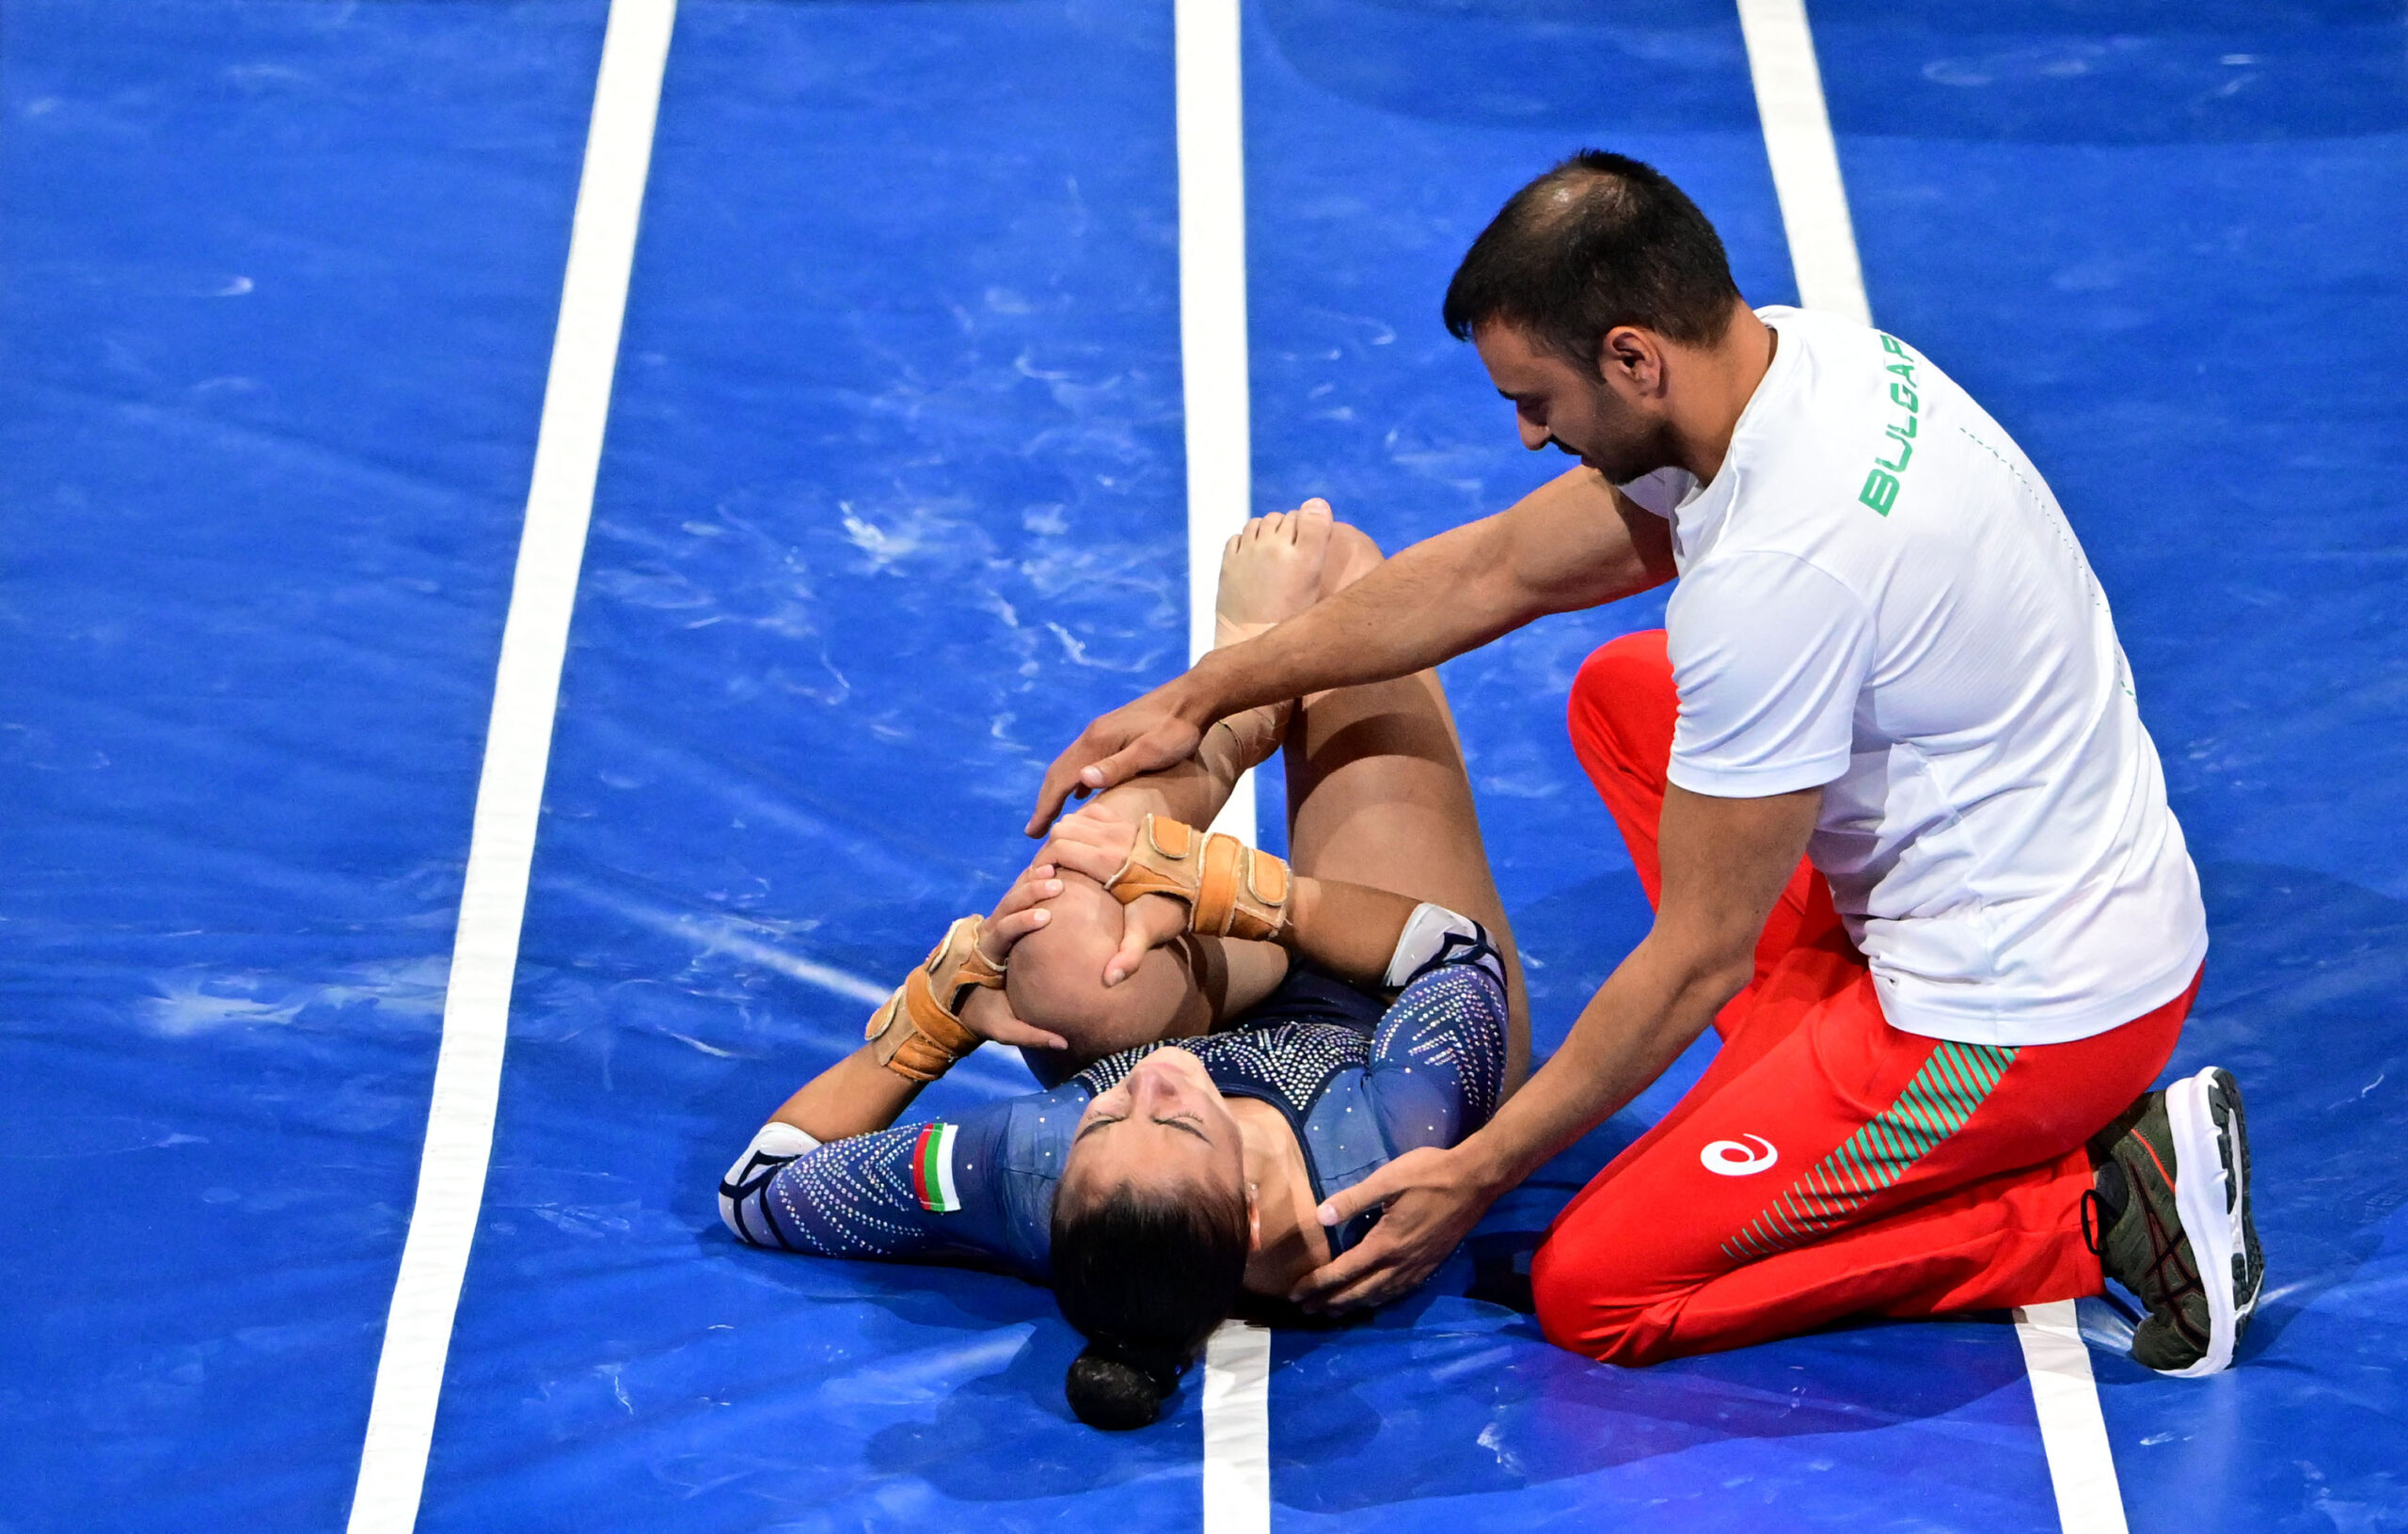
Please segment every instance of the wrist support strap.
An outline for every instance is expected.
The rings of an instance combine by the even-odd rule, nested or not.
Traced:
[[[1198,934],[1275,941],[1287,933],[1292,883],[1287,862],[1224,833],[1201,833],[1181,822],[1149,814],[1140,824],[1128,859],[1105,887],[1124,906],[1149,893],[1180,900],[1189,906],[1188,929]]]
[[[958,1013],[963,998],[972,988],[1001,988],[1005,982],[1005,969],[988,959],[978,945],[984,918],[973,915],[957,920],[923,965],[914,970],[871,1018],[863,1034],[879,1064],[896,1074],[923,1083],[938,1080],[955,1062],[978,1048],[982,1038],[963,1025]]]

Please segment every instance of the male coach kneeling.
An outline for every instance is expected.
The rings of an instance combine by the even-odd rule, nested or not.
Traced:
[[[1389,1300],[1426,1278],[1498,1195],[1646,1087],[1711,1022],[1723,1045],[1700,1084],[1569,1204],[1533,1263],[1539,1321],[1560,1346],[1623,1364],[1732,1348],[1863,1313],[1907,1317],[2096,1294],[2112,1275],[2149,1307],[2133,1355],[2155,1369],[2199,1374],[2226,1367],[2262,1286],[2240,1091],[2221,1069],[2153,1092],[2196,990],[2207,942],[2198,886],[2099,587],[2040,472],[1969,395],[1896,338],[1830,315],[1744,305],[1708,220],[1662,175],[1626,157],[1586,152],[1522,189],[1473,245],[1446,294],[1447,325],[1474,343],[1532,450],[1553,443],[1582,464],[1504,512],[1409,547],[1346,592],[1094,722],[1047,773],[1033,835],[1066,799],[1184,757],[1214,720],[1253,705],[1429,668],[1544,615],[1608,602],[1679,577],[1664,631],[1619,639],[1591,656],[1572,692],[1571,733],[1656,907],[1655,925],[1588,1004],[1562,1048],[1483,1129],[1452,1150],[1413,1150],[1323,1209],[1329,1224],[1385,1203],[1375,1233],[1299,1288],[1303,1302],[1338,1308]]]

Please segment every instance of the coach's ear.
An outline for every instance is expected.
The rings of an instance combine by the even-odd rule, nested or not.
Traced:
[[[1601,380],[1628,398],[1652,399],[1662,395],[1666,381],[1665,358],[1662,340],[1651,332],[1634,325],[1618,325],[1599,338],[1596,368]]]

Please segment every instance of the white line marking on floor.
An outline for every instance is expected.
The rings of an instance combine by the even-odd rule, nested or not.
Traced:
[[[490,1151],[519,939],[567,637],[588,527],[675,0],[611,0],[522,534],[499,663],[416,1199],[388,1320],[348,1527],[350,1534],[406,1534],[415,1525],[457,1304],[480,1212]]]
[[[2030,1379],[2064,1534],[2128,1534],[2117,1478],[2087,1350],[2080,1332],[2074,1303],[2058,1302],[2015,1310],[2015,1323]]]
[[[1246,521],[1251,506],[1249,392],[1242,84],[1239,0],[1175,0],[1175,26],[1181,341],[1186,461],[1191,661],[1212,646],[1214,596],[1222,545]],[[1255,785],[1252,773],[1244,777],[1212,826],[1250,843],[1258,839]]]
[[[1222,545],[1243,527],[1252,507],[1240,0],[1175,0],[1181,344],[1186,466],[1191,661],[1213,646],[1215,589]],[[1267,1395],[1271,1335],[1265,1330],[1228,1321],[1209,1340],[1202,1370],[1204,1534],[1268,1534],[1270,1520]],[[1259,837],[1254,774],[1244,776],[1212,827],[1252,843]]]
[[[1272,1334],[1264,1328],[1231,1320],[1223,1323],[1208,1340],[1201,1401],[1203,1423],[1203,1534],[1269,1534],[1271,1496],[1267,1402]]]
[[[1803,0],[1738,0],[1738,8],[1772,174],[1802,306],[1872,323],[1856,243]]]

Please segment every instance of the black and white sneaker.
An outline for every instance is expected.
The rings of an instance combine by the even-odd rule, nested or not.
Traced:
[[[2264,1265],[2250,1202],[2250,1159],[2242,1097],[2230,1072],[2212,1067],[2140,1100],[2119,1124],[2120,1133],[2094,1148],[2100,1162],[2097,1189],[2083,1199],[2084,1231],[2106,1273],[2139,1297],[2149,1312],[2134,1333],[2134,1360],[2162,1372],[2188,1378],[2228,1368],[2263,1288]]]

